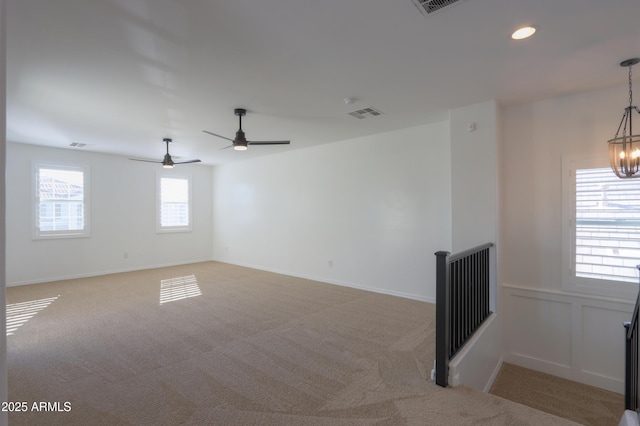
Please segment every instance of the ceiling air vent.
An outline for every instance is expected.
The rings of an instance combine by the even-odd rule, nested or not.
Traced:
[[[413,2],[423,15],[427,15],[435,12],[447,6],[457,2],[458,0],[412,0]]]
[[[365,108],[350,112],[348,114],[358,119],[362,119],[373,116],[379,116],[383,114],[379,111],[371,107],[367,107],[369,108]]]

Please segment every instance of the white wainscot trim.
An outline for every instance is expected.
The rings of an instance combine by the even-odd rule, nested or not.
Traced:
[[[489,391],[499,371],[503,361],[500,349],[501,345],[501,335],[500,318],[493,312],[460,350],[450,362],[448,384],[454,386],[465,385],[484,392]]]
[[[594,297],[541,289],[532,289],[509,285],[502,285],[503,307],[504,361],[560,377],[620,393],[624,392],[624,328],[622,323],[630,319],[635,301]]]

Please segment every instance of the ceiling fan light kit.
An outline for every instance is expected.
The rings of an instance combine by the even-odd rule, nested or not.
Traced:
[[[633,134],[632,117],[634,111],[640,114],[640,109],[636,106],[632,105],[633,101],[632,86],[632,66],[640,62],[640,58],[632,58],[621,62],[620,66],[628,68],[629,105],[626,107],[621,121],[614,137],[608,141],[608,145],[610,165],[615,174],[621,178],[635,178],[640,177],[640,134]]]
[[[269,145],[290,144],[290,140],[272,141],[248,141],[242,128],[242,117],[246,115],[246,109],[240,108],[234,109],[234,113],[239,119],[239,128],[234,139],[231,139],[221,135],[205,130],[203,132],[232,142],[233,144],[220,149],[226,149],[232,147],[238,151],[243,151],[247,150],[249,145]]]

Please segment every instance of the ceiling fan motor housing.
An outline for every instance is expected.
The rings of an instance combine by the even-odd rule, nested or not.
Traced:
[[[246,139],[244,132],[241,129],[236,132],[236,136],[234,141],[233,142],[233,146],[235,150],[239,150],[241,151],[246,150],[248,146],[248,142]]]
[[[168,153],[166,154],[165,155],[162,164],[165,167],[173,167],[174,163],[170,154]]]
[[[246,145],[247,141],[245,135],[245,134],[242,130],[238,130],[236,133],[236,137],[234,142],[236,143],[240,142],[241,143],[245,143]]]

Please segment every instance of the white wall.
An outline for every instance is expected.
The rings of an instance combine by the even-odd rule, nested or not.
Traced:
[[[6,330],[6,302],[5,297],[6,275],[6,267],[5,206],[5,188],[6,130],[6,80],[4,77],[0,82],[0,272],[0,330]],[[7,382],[6,353],[6,333],[0,333],[0,401],[8,401]],[[6,65],[6,60],[5,51],[6,47],[5,26],[5,5],[4,0],[0,0],[0,74],[5,75]],[[7,412],[0,412],[0,425],[6,425],[8,422]]]
[[[456,109],[450,112],[452,204],[452,238],[453,254],[490,242],[496,244],[498,239],[498,172],[497,149],[499,141],[499,112],[495,102],[491,101]],[[491,295],[490,309],[495,313],[485,321],[474,337],[453,359],[450,366],[450,383],[467,385],[487,392],[501,367],[503,355],[502,338],[502,313],[498,300],[496,256],[498,247],[491,249],[492,260],[490,289]]]
[[[627,101],[627,87],[621,86],[592,92],[554,98],[503,109],[504,141],[501,156],[502,239],[501,264],[505,314],[505,359],[510,362],[616,391],[622,391],[624,361],[623,354],[624,345],[622,320],[630,317],[633,300],[618,301],[572,295],[562,291],[562,202],[561,173],[562,157],[606,155],[607,140],[613,137]]]
[[[497,167],[496,152],[498,125],[498,113],[496,103],[491,101],[452,110],[450,114],[451,138],[452,224],[452,244],[454,252],[466,250],[488,242],[496,243],[497,225]]]
[[[440,122],[381,134],[214,167],[214,256],[216,260],[413,298],[431,301],[435,300],[435,251],[450,249],[451,219],[450,150],[448,122]]]
[[[38,282],[201,261],[211,260],[212,246],[212,202],[211,167],[202,165],[175,166],[171,173],[192,175],[193,232],[156,234],[155,230],[156,192],[156,172],[163,170],[158,164],[134,162],[122,157],[79,150],[47,148],[24,144],[7,143],[7,224],[7,284],[12,285]],[[90,166],[91,237],[47,240],[32,240],[32,202],[32,159],[84,165]]]

